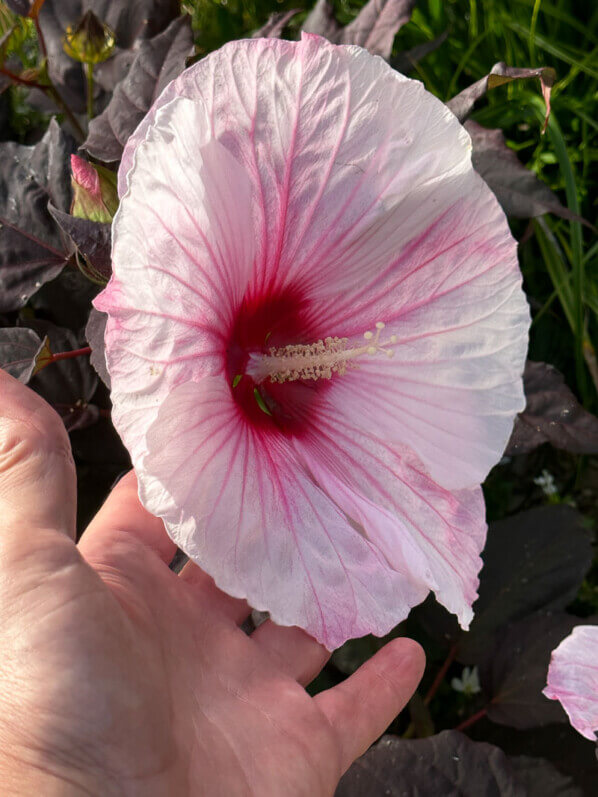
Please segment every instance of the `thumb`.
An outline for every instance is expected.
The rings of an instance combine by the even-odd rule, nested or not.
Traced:
[[[16,543],[33,529],[56,530],[74,538],[76,523],[76,475],[68,435],[60,418],[42,398],[0,369],[0,543],[3,547],[7,544]]]

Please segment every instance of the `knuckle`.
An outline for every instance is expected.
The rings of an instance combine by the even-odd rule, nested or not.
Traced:
[[[43,407],[42,411],[22,417],[0,417],[0,474],[5,474],[14,468],[18,468],[37,459],[41,456],[49,456],[56,457],[72,463],[72,455],[68,435],[60,419],[50,407]]]

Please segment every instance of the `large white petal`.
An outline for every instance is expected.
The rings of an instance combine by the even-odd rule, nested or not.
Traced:
[[[586,738],[598,742],[598,626],[576,626],[570,635],[564,639],[552,653],[548,674],[547,685],[543,692],[546,697],[559,700],[567,713],[573,727]]]
[[[480,557],[486,538],[485,507],[480,487],[450,492],[440,487],[425,473],[421,464],[408,449],[394,445],[360,429],[358,421],[348,422],[336,412],[336,406],[327,402],[320,409],[310,434],[292,443],[300,459],[331,498],[352,521],[361,526],[365,535],[384,555],[391,566],[412,582],[425,584],[448,610],[456,614],[462,626],[467,628],[473,616],[472,605],[477,598],[478,576],[482,563]]]
[[[198,383],[190,382],[176,388],[165,401],[148,436],[149,454],[143,459],[140,482],[141,499],[150,512],[163,518],[174,541],[229,594],[247,599],[254,608],[269,611],[274,621],[283,625],[300,625],[331,650],[349,638],[370,633],[383,635],[407,615],[409,608],[423,600],[429,588],[390,567],[384,555],[349,523],[345,515],[297,462],[288,441],[276,434],[261,434],[245,423],[231,397],[230,390],[219,378],[206,377]]]
[[[178,97],[157,111],[155,127],[148,128],[146,138],[135,151],[135,166],[128,192],[123,198],[113,224],[113,276],[107,288],[94,300],[97,308],[109,313],[106,331],[106,355],[112,383],[115,424],[136,461],[145,444],[143,438],[158,409],[174,385],[203,374],[223,372],[224,352],[235,309],[242,300],[254,260],[254,243],[252,233],[252,188],[247,176],[225,147],[210,138],[205,112],[201,105]]]

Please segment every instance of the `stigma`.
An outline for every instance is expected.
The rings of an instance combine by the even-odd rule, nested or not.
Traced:
[[[282,383],[300,380],[330,379],[335,375],[341,376],[350,368],[359,367],[358,360],[364,357],[382,354],[391,358],[395,352],[390,347],[398,341],[396,335],[391,335],[387,341],[381,341],[380,337],[385,324],[378,321],[375,325],[375,332],[367,331],[363,334],[364,344],[349,347],[349,338],[330,337],[308,344],[294,344],[281,347],[271,347],[267,354],[254,352],[250,353],[246,373],[257,384],[267,381],[274,383]]]

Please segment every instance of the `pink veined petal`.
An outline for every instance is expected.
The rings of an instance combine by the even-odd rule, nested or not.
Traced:
[[[514,243],[500,209],[484,184],[472,172],[463,198],[398,251],[392,267],[345,286],[337,301],[313,302],[310,319],[320,335],[333,334],[353,338],[380,321],[386,323],[381,343],[396,335],[397,343],[386,347],[394,353],[392,359],[382,353],[358,360],[358,370],[345,375],[335,386],[337,410],[352,422],[359,416],[367,429],[385,439],[411,447],[434,479],[447,489],[460,489],[481,483],[506,446],[515,415],[525,407],[521,376],[526,358],[529,309],[522,290]]]
[[[394,231],[392,213],[402,202],[407,217],[425,197],[435,194],[433,211],[440,213],[455,196],[454,192],[437,193],[445,177],[471,170],[469,137],[443,103],[426,93],[421,84],[406,78],[359,47],[337,47],[316,36],[306,36],[298,43],[276,40],[233,41],[183,73],[163,94],[127,144],[121,168],[123,188],[132,162],[132,154],[153,121],[158,108],[175,94],[201,102],[209,113],[213,137],[225,145],[251,174],[256,188],[261,261],[255,277],[259,284],[282,286],[341,274],[336,257],[357,242],[386,214],[387,252],[393,252],[404,238],[405,228]],[[365,238],[358,255],[353,251],[351,278],[376,265]],[[389,113],[389,107],[400,109],[400,114]],[[406,201],[406,191],[416,197]]]
[[[309,436],[292,442],[299,458],[330,497],[351,520],[362,527],[364,534],[384,555],[391,566],[413,582],[425,584],[448,610],[456,614],[465,630],[473,617],[472,606],[477,597],[478,574],[482,564],[480,557],[486,538],[485,508],[481,488],[459,490],[451,493],[437,485],[425,472],[421,464],[409,450],[380,439],[360,427],[359,420],[347,421],[348,414],[339,414],[331,399],[321,406]]]
[[[148,130],[146,139],[136,150],[132,186],[122,200],[113,225],[113,275],[107,287],[93,302],[97,308],[109,314],[106,332],[107,364],[112,377],[114,412],[113,419],[136,461],[147,428],[172,385],[209,373],[222,372],[226,333],[232,322],[233,308],[241,302],[254,259],[251,185],[240,166],[223,146],[206,136],[206,117],[201,105],[178,97],[157,111],[157,126]]]
[[[251,177],[255,189],[257,258],[250,289],[298,287],[310,302],[309,321],[322,337],[360,335],[380,320],[399,338],[394,361],[370,363],[363,368],[361,416],[381,434],[413,448],[432,477],[449,490],[480,484],[507,444],[515,415],[524,408],[522,378],[530,314],[521,287],[515,244],[500,205],[471,166],[469,137],[445,106],[413,82],[358,47],[334,47],[318,37],[306,37],[299,43],[262,41],[231,43],[181,75],[157,107],[175,92],[201,102],[209,116],[212,135],[230,149]],[[143,133],[141,126],[126,149],[131,153]]]
[[[144,141],[151,126],[155,123],[156,115],[159,109],[170,102],[180,94],[177,91],[177,81],[173,80],[165,87],[148,112],[143,118],[136,129],[126,142],[119,166],[117,187],[119,196],[122,197],[127,192],[128,186],[128,176],[134,161],[134,154],[139,144]]]
[[[199,62],[168,87],[127,145],[118,181],[125,195],[115,222],[115,276],[97,304],[110,313],[107,344],[117,427],[134,457],[146,506],[165,518],[171,535],[226,590],[270,611],[277,622],[301,625],[331,647],[363,632],[385,633],[432,589],[465,627],[470,620],[486,527],[479,483],[502,453],[514,416],[524,406],[521,381],[529,318],[509,226],[489,190],[472,169],[469,137],[441,102],[358,47],[336,47],[312,35],[297,43],[270,40],[233,42]],[[244,300],[263,301],[285,292],[301,301],[301,318],[315,338],[338,335],[362,346],[365,331],[384,321],[383,345],[396,335],[393,360],[380,353],[358,359],[356,369],[334,378],[297,439],[242,422],[229,382],[225,335]]]
[[[148,511],[163,518],[174,541],[229,594],[247,599],[254,608],[270,611],[273,620],[282,625],[300,625],[329,649],[339,647],[346,639],[372,632],[382,636],[407,615],[410,607],[424,599],[429,588],[392,569],[382,554],[350,524],[344,514],[297,463],[288,442],[274,436],[266,440],[240,418],[228,386],[216,377],[205,377],[198,383],[190,382],[176,388],[165,401],[148,436],[149,453],[142,462],[141,498]]]
[[[568,715],[572,726],[587,739],[598,741],[598,625],[576,626],[570,635],[564,639],[552,653],[548,674],[547,685],[543,692],[546,697],[560,701]]]

